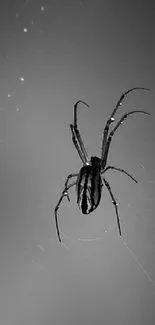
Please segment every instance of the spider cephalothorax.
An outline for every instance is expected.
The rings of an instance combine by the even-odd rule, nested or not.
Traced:
[[[64,196],[68,196],[67,197],[70,202],[68,191],[72,186],[76,186],[77,201],[78,205],[81,210],[83,214],[89,214],[98,207],[101,199],[102,186],[105,185],[108,190],[115,208],[119,233],[121,236],[121,230],[119,217],[117,203],[114,197],[110,186],[107,180],[102,176],[107,170],[111,169],[122,172],[128,176],[137,183],[137,180],[133,176],[123,169],[115,167],[111,165],[106,167],[109,149],[112,138],[115,132],[118,128],[125,120],[128,116],[134,113],[141,113],[149,115],[151,114],[141,110],[136,110],[126,113],[122,117],[119,121],[111,131],[109,131],[110,124],[115,121],[114,117],[122,102],[128,93],[138,89],[148,91],[148,89],[144,88],[137,87],[129,90],[122,94],[122,95],[118,101],[116,107],[114,108],[110,117],[107,121],[104,129],[103,136],[102,145],[101,158],[97,157],[93,157],[89,160],[85,147],[77,127],[77,107],[80,102],[84,104],[89,107],[89,105],[82,101],[78,101],[74,106],[74,124],[71,124],[70,126],[72,134],[72,139],[76,149],[83,163],[83,167],[80,169],[79,173],[75,173],[68,175],[65,184],[64,189],[60,198],[55,208],[55,219],[57,232],[59,241],[61,242],[60,232],[59,231],[57,215],[60,204]],[[70,184],[68,184],[69,180],[75,176],[77,180]]]

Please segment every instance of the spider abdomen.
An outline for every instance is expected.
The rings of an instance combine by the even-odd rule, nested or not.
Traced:
[[[81,210],[83,214],[89,214],[94,210],[96,209],[99,204],[101,199],[102,183],[100,173],[100,168],[93,168],[93,166],[89,165],[82,167],[77,178],[76,186],[77,200],[78,205]]]

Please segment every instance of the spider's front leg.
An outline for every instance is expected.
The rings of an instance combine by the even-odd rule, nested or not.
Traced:
[[[110,133],[106,142],[104,153],[104,155],[102,157],[102,168],[104,168],[106,166],[108,154],[111,141],[114,134],[119,127],[119,126],[123,124],[123,123],[127,118],[129,116],[135,113],[140,113],[148,115],[150,115],[150,113],[140,110],[134,110],[136,111],[132,111],[125,114],[123,116],[113,129]]]
[[[89,106],[86,102],[79,100],[74,106],[74,124],[71,124],[70,126],[72,134],[72,139],[74,144],[81,159],[84,165],[87,163],[88,159],[87,151],[86,150],[83,142],[78,129],[77,126],[77,107],[80,102],[89,107]]]
[[[115,121],[114,117],[117,111],[122,104],[122,103],[127,95],[131,92],[136,90],[149,91],[149,89],[142,87],[134,87],[123,93],[117,103],[115,108],[113,110],[110,117],[107,121],[105,126],[103,134],[102,147],[102,167],[106,166],[105,165],[104,156],[105,158],[106,152],[106,147],[108,136],[110,124],[114,122]]]
[[[70,201],[69,194],[68,196],[68,191],[72,186],[76,185],[76,181],[69,185],[68,184],[69,180],[73,177],[78,176],[78,174],[69,174],[65,182],[65,186],[63,192],[62,190],[62,194],[56,206],[54,211],[55,217],[56,228],[59,241],[61,242],[61,239],[59,229],[58,220],[57,216],[60,205],[64,196],[67,196],[68,200],[69,201]]]

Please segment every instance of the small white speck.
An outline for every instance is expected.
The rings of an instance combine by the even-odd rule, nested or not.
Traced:
[[[19,108],[16,108],[17,113],[19,110]]]
[[[11,101],[12,95],[12,94],[8,94],[7,96],[9,100],[10,99]]]
[[[20,81],[23,83],[24,82],[24,78],[22,77],[20,77]]]
[[[116,120],[112,117],[111,120],[113,122]]]
[[[29,29],[25,28],[23,30],[25,33],[29,31],[27,30]]]
[[[145,168],[141,163],[140,165],[144,170]]]
[[[41,7],[41,11],[44,11],[44,7],[42,5]]]
[[[40,248],[40,250],[44,251],[43,246],[42,248],[39,244],[36,246]]]

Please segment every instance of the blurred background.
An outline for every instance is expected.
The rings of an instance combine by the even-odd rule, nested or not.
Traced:
[[[155,40],[154,36],[155,24],[154,20],[155,6],[152,1],[58,0],[13,0],[1,0],[0,21],[0,144],[0,283],[0,324],[45,325],[103,324],[107,325],[118,324],[134,325],[155,323],[155,182],[155,156],[154,152],[155,134],[155,114],[154,110],[155,96]],[[119,206],[119,212],[123,237],[119,238],[115,212],[107,189],[103,188],[101,205],[90,215],[82,215],[76,203],[75,188],[70,189],[71,203],[64,199],[59,210],[59,223],[62,233],[63,246],[59,243],[57,238],[53,212],[61,194],[67,174],[78,173],[82,165],[71,139],[70,124],[73,120],[73,106],[77,100],[87,101],[91,108],[79,104],[78,117],[78,126],[89,155],[100,156],[102,135],[106,121],[122,93],[132,87],[148,87],[150,92],[138,91],[132,92],[125,100],[116,115],[116,121],[126,112],[136,109],[143,110],[151,113],[151,117],[141,114],[133,114],[116,132],[111,144],[108,160],[108,164],[125,169],[133,174],[140,183],[136,184],[125,175],[116,171],[109,171],[104,175],[110,184]]]

